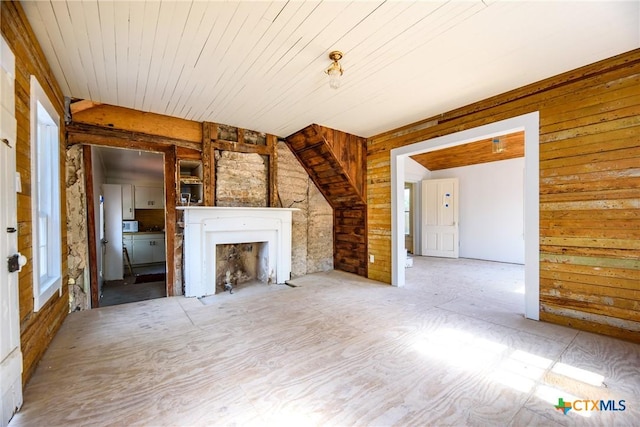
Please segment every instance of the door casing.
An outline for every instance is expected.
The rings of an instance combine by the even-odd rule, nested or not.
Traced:
[[[392,149],[390,153],[391,179],[391,281],[393,286],[405,286],[404,257],[404,213],[403,202],[405,158],[412,155],[447,147],[458,145],[511,132],[525,131],[525,224],[524,228],[525,242],[525,298],[524,314],[527,319],[539,320],[540,304],[540,285],[539,264],[540,254],[539,235],[539,111],[529,113],[458,132]]]

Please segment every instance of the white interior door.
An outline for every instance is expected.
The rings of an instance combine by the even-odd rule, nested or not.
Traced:
[[[105,235],[102,242],[105,249],[103,263],[104,279],[108,281],[113,280],[123,280],[123,265],[122,232],[122,194],[121,185],[117,184],[103,184],[104,216]]]
[[[427,256],[458,258],[459,248],[458,213],[458,178],[427,180],[422,181],[422,255]]]
[[[18,270],[25,262],[18,252],[17,241],[18,230],[17,218],[15,153],[16,129],[14,98],[14,56],[2,37],[0,51],[0,105],[0,233],[4,234],[0,241],[0,306],[0,426],[5,427],[15,412],[22,404],[22,355],[20,347],[19,302],[18,291]]]

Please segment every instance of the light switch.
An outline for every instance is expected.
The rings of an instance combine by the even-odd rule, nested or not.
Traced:
[[[16,172],[15,179],[15,186],[17,194],[22,192],[21,178],[21,176],[20,172]]]

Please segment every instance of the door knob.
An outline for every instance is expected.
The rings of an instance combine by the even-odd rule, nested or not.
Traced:
[[[17,253],[7,258],[8,264],[8,272],[11,273],[18,271],[18,272],[21,271],[22,267],[27,264],[27,258],[23,255],[19,253]]]

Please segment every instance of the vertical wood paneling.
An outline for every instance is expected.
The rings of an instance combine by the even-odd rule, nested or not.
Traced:
[[[640,234],[640,138],[640,90],[640,49],[627,53],[410,125],[368,139],[367,184],[369,252],[375,256],[375,263],[369,265],[369,277],[387,282],[391,279],[390,149],[534,111],[540,111],[540,319],[640,342]]]
[[[19,3],[15,2],[1,1],[0,25],[2,33],[15,55],[16,65],[16,116],[18,131],[16,146],[17,170],[21,173],[22,183],[22,191],[18,196],[18,250],[29,259],[19,276],[19,297],[21,328],[21,347],[23,355],[23,383],[27,381],[33,373],[40,359],[68,313],[69,307],[67,264],[67,231],[64,223],[61,228],[62,247],[60,249],[62,256],[62,295],[55,294],[38,312],[33,312],[32,244],[31,190],[30,141],[30,75],[35,75],[60,116],[64,118],[63,109],[63,95],[50,69]],[[61,218],[66,218],[65,182],[65,155],[60,155],[60,164]],[[62,154],[65,150],[64,129],[63,121],[60,130],[60,148]]]

